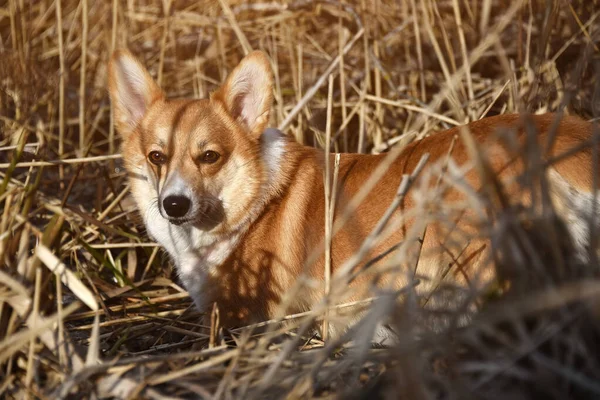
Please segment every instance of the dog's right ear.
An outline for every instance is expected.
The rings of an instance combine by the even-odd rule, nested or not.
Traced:
[[[234,120],[238,121],[252,134],[256,137],[260,136],[268,123],[273,99],[273,73],[268,57],[261,51],[254,51],[244,57],[236,68],[231,72],[223,85],[211,95],[211,100],[218,101],[222,103],[227,111]]]
[[[109,89],[111,101],[113,105],[115,114],[115,124],[118,131],[125,137],[129,135],[138,125],[152,103],[160,99],[164,98],[164,94],[141,63],[127,50],[116,50],[113,54],[109,66]]]

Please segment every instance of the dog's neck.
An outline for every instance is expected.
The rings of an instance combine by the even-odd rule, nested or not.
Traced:
[[[269,204],[276,198],[284,194],[287,189],[294,178],[294,172],[298,164],[300,156],[298,149],[302,149],[306,147],[298,143],[277,129],[271,128],[267,128],[260,137],[261,150],[260,151],[265,171],[261,195],[252,207],[248,210],[247,215],[243,222],[237,225],[234,230],[241,233],[245,233],[264,211]]]

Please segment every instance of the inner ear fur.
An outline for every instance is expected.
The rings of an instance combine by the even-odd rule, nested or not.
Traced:
[[[211,96],[211,100],[222,102],[227,112],[237,121],[252,134],[260,135],[268,124],[273,100],[273,74],[270,62],[265,53],[261,51],[254,51],[247,55],[229,75],[224,84]]]

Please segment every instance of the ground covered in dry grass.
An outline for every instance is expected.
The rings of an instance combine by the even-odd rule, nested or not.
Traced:
[[[106,64],[112,50],[125,45],[138,56],[171,96],[208,96],[249,49],[264,49],[272,58],[276,76],[274,125],[308,145],[322,146],[326,137],[328,81],[333,76],[331,131],[335,151],[382,152],[437,130],[498,113],[560,111],[592,119],[600,112],[598,72],[600,5],[596,0],[567,1],[425,0],[281,1],[168,1],[8,0],[0,8],[0,398],[270,398],[286,397],[394,398],[600,398],[599,291],[595,260],[585,264],[567,261],[572,251],[562,222],[511,203],[493,208],[488,231],[500,259],[499,273],[527,272],[499,299],[496,292],[467,296],[462,308],[426,310],[409,290],[399,303],[387,298],[377,300],[366,320],[343,337],[324,343],[306,329],[305,318],[318,319],[320,311],[289,317],[290,325],[269,324],[265,334],[248,329],[224,330],[213,312],[213,326],[198,326],[198,316],[162,251],[146,235],[128,195],[127,181],[118,152],[106,87]],[[389,347],[371,346],[363,329],[384,318],[401,334],[399,342]],[[464,312],[475,304],[483,310],[465,323]],[[550,266],[544,274],[529,269],[535,262]]]

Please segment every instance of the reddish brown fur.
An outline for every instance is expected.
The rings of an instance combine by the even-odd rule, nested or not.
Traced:
[[[220,308],[222,321],[229,326],[272,318],[279,303],[302,274],[322,281],[324,270],[324,258],[322,254],[313,265],[306,265],[311,252],[322,245],[324,238],[324,216],[323,151],[303,146],[288,140],[275,187],[267,196],[268,202],[245,231],[238,244],[224,262],[207,276],[203,289],[209,304],[216,300]],[[156,129],[171,129],[169,149],[162,148],[181,162],[180,171],[199,196],[212,185],[244,185],[234,177],[222,177],[220,170],[232,154],[252,163],[253,177],[260,177],[249,190],[249,202],[256,196],[265,176],[258,139],[267,121],[268,112],[253,131],[248,131],[232,113],[232,99],[228,97],[230,80],[209,100],[166,100],[152,91],[149,107],[138,129],[129,132],[122,116],[117,114],[118,128],[125,136],[123,154],[130,171],[145,162],[145,155],[157,145]],[[430,153],[430,163],[445,159],[454,137],[459,136],[459,128],[453,128],[430,136],[406,147],[352,218],[334,238],[332,249],[333,271],[352,255],[377,223],[395,196],[403,174],[410,174],[424,153]],[[370,176],[386,155],[343,154],[340,160],[338,198],[335,218]],[[461,253],[454,253],[459,265],[446,277],[449,281],[463,284],[477,275],[476,285],[484,284],[494,277],[491,264],[484,263],[487,242],[475,240]],[[447,228],[435,225],[428,228],[417,273],[432,279],[448,264],[449,255],[439,253],[440,244],[446,241]],[[577,190],[590,193],[592,154],[589,146],[552,167]],[[552,151],[543,156],[547,159],[580,145],[592,136],[591,124],[575,117],[567,116],[560,121]],[[517,115],[500,115],[471,123],[467,126],[472,136],[480,145],[494,138],[497,129],[503,127],[515,129],[521,145],[526,137],[521,117]],[[523,171],[523,163],[494,139],[486,148],[493,156],[489,158],[493,171],[504,177],[517,176]],[[187,139],[191,132],[201,128],[207,143],[217,147],[224,156],[218,165],[202,166],[186,161],[196,156]],[[402,241],[411,223],[410,219],[407,225],[380,243],[364,260],[370,259]],[[321,296],[322,290],[314,289],[298,295],[288,311],[300,311],[308,308]],[[531,116],[538,131],[537,140],[545,145],[555,115]],[[451,156],[459,166],[469,161],[464,142],[457,138]],[[527,201],[527,195],[516,185],[509,185],[504,188],[512,201]],[[444,194],[443,201],[450,203],[464,199],[464,194],[452,189]],[[465,218],[457,221],[459,230],[472,234],[477,226]],[[481,183],[475,169],[466,174],[466,180],[478,190]],[[415,200],[409,194],[397,214],[415,207]],[[233,223],[217,225],[215,232],[226,238]],[[365,277],[355,280],[354,286],[366,291],[369,279]],[[115,78],[110,76],[111,93],[115,99]],[[264,87],[269,92],[267,102],[271,103],[271,87]],[[259,60],[270,70],[265,56]],[[361,293],[352,295],[350,299],[360,298]]]
[[[324,198],[323,173],[324,164],[321,150],[296,145],[286,161],[297,173],[283,195],[273,200],[247,234],[242,245],[228,260],[210,285],[230,324],[241,324],[250,319],[271,317],[282,297],[303,271],[303,267],[311,249],[318,248],[324,241]],[[403,174],[411,174],[423,154],[429,153],[431,162],[447,157],[453,137],[460,133],[457,127],[428,136],[406,147],[374,189],[371,196],[358,208],[355,221],[349,224],[335,237],[332,250],[334,270],[353,254],[381,217],[394,197]],[[373,155],[343,154],[341,159],[339,175],[342,179],[341,198],[352,198],[386,154]],[[555,165],[556,170],[576,188],[587,191],[591,189],[591,150],[589,147]],[[566,116],[560,123],[553,149],[546,157],[561,154],[589,139],[592,125],[576,117]],[[518,128],[518,135],[522,141],[525,133],[518,115],[503,115],[474,122],[467,126],[476,141],[482,143],[489,139],[499,127]],[[469,260],[468,271],[482,273],[485,282],[493,277],[492,264],[485,264],[486,271],[480,271],[479,262],[483,261],[482,242],[477,240],[462,253],[460,260]],[[493,170],[516,175],[522,172],[521,162],[509,162],[513,158],[504,152],[505,158],[491,158]],[[539,142],[544,145],[550,127],[555,117],[552,113],[532,117],[537,129]],[[458,164],[466,163],[468,159],[463,142],[458,138],[451,155]],[[371,253],[371,257],[381,253],[402,239],[402,233],[398,232],[382,243]],[[324,273],[324,259],[322,257],[309,268],[308,276],[321,280]],[[442,239],[429,231],[422,253],[427,254],[429,249],[437,249]],[[475,188],[480,182],[474,170],[465,177]],[[518,202],[519,188],[515,184],[508,193],[512,201]],[[456,201],[461,196],[454,190],[446,194],[446,201]],[[410,209],[414,206],[412,198],[407,196],[402,208]],[[450,275],[460,282],[465,282],[461,273]],[[294,232],[295,237],[281,234],[284,230]],[[249,291],[240,290],[240,285],[250,285]],[[308,302],[296,306],[311,306]],[[366,278],[359,283],[367,284]]]

